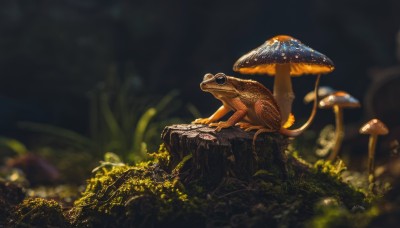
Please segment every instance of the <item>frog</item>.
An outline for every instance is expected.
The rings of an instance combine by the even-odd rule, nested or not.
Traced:
[[[226,128],[237,126],[245,131],[257,130],[254,137],[256,138],[260,133],[277,132],[289,137],[295,137],[299,135],[310,126],[315,116],[317,109],[318,99],[315,99],[312,111],[307,121],[299,128],[291,130],[284,127],[281,122],[281,113],[278,105],[273,95],[270,90],[260,83],[256,81],[247,79],[242,79],[220,73],[214,74],[208,73],[204,75],[203,80],[200,84],[201,90],[211,93],[214,97],[223,103],[209,118],[199,118],[194,120],[192,124],[204,124],[211,127],[215,127],[215,131],[218,132]],[[234,113],[225,121],[218,121],[223,117],[231,111]],[[314,92],[317,93],[320,77],[317,77]]]

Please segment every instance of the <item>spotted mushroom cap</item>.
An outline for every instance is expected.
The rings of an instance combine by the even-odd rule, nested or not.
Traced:
[[[372,119],[361,127],[359,131],[360,134],[380,135],[385,135],[389,133],[389,131],[385,124],[378,119]]]
[[[340,107],[347,108],[357,108],[361,106],[358,100],[347,93],[343,91],[337,91],[326,97],[322,99],[319,103],[319,107],[322,108],[331,108],[336,105]]]
[[[285,35],[279,35],[267,40],[264,44],[242,56],[241,58],[237,60],[233,67],[233,70],[245,74],[261,74],[276,75],[276,64],[290,64],[291,70],[290,72],[291,76],[299,76],[305,74],[325,74],[334,70],[334,64],[327,56],[305,45],[295,38]]]

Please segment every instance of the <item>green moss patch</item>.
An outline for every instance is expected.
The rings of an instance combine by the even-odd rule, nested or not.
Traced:
[[[291,156],[286,161],[287,175],[283,176],[272,169],[259,168],[250,178],[242,178],[234,176],[225,176],[212,190],[200,180],[185,182],[180,180],[186,171],[185,167],[192,163],[194,158],[189,155],[185,156],[172,168],[168,151],[162,146],[159,152],[151,155],[152,159],[132,166],[119,162],[104,162],[94,170],[93,177],[88,180],[86,188],[81,197],[75,201],[72,209],[62,208],[56,201],[37,198],[23,199],[22,191],[10,201],[4,201],[8,209],[0,214],[8,221],[2,225],[16,227],[151,227],[242,227],[246,226],[255,227],[290,227],[335,227],[342,226],[367,227],[380,213],[378,207],[370,205],[371,197],[341,181],[340,175],[345,168],[341,162],[333,164],[329,162],[319,161],[312,165]],[[9,195],[14,192],[10,186],[3,185],[0,191]]]
[[[341,167],[335,166],[321,162],[314,167],[297,165],[300,163],[291,163],[287,166],[289,170],[287,179],[282,179],[281,175],[264,170],[258,170],[250,180],[241,180],[233,177],[225,178],[217,187],[210,191],[199,183],[193,182],[185,186],[179,179],[180,167],[176,167],[172,172],[168,172],[162,167],[168,167],[168,154],[163,147],[159,153],[153,154],[153,160],[132,166],[125,165],[101,167],[88,182],[86,189],[69,214],[71,222],[74,226],[116,227],[127,226],[185,226],[189,225],[208,226],[226,226],[239,227],[245,225],[255,226],[269,224],[273,226],[297,226],[321,223],[316,221],[310,222],[316,215],[320,218],[324,216],[316,206],[323,200],[327,198],[331,199],[351,216],[351,208],[360,205],[368,207],[365,197],[363,193],[340,181],[339,175]],[[186,156],[184,163],[191,158]],[[289,161],[295,161],[291,157]]]
[[[25,200],[15,208],[13,215],[13,219],[9,222],[12,227],[69,227],[70,225],[64,216],[60,205],[56,201],[52,200],[47,200],[39,198],[30,198]]]
[[[81,226],[103,226],[112,227],[144,225],[145,226],[153,226],[163,224],[176,225],[185,224],[191,221],[201,221],[203,217],[200,204],[195,197],[189,197],[186,192],[184,187],[176,176],[170,174],[161,169],[158,162],[153,161],[141,163],[135,166],[123,166],[103,168],[97,172],[93,178],[88,181],[87,187],[81,198],[75,202],[75,206],[70,214],[74,225]]]

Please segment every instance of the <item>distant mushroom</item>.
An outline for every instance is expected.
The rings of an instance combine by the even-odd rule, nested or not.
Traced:
[[[389,133],[388,129],[385,124],[378,119],[372,119],[361,127],[359,131],[360,134],[366,134],[370,135],[369,139],[368,152],[368,168],[369,178],[372,183],[374,179],[374,157],[377,140],[378,135],[385,135]]]
[[[295,97],[292,89],[291,76],[299,76],[305,74],[318,74],[318,78],[322,74],[329,73],[334,70],[334,64],[329,58],[322,54],[305,45],[295,38],[285,35],[279,35],[267,40],[264,44],[249,52],[236,61],[233,67],[233,70],[244,74],[266,74],[275,76],[273,93],[281,112],[282,120],[282,127],[286,122],[291,114],[292,104]]]
[[[360,104],[358,100],[353,97],[349,94],[343,91],[337,91],[321,100],[319,103],[319,108],[332,108],[335,115],[335,125],[336,123],[335,130],[334,147],[332,152],[328,159],[332,161],[335,160],[339,152],[344,135],[343,114],[343,108],[359,108]]]
[[[322,99],[331,94],[337,91],[332,88],[327,86],[320,86],[318,90],[318,98],[321,99]],[[315,99],[315,93],[314,91],[310,91],[310,92],[306,94],[303,100],[305,104],[306,103],[307,104],[311,102]]]

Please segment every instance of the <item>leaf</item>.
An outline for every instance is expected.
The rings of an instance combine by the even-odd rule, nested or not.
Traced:
[[[266,170],[262,169],[261,169],[257,171],[253,174],[253,177],[264,176],[274,176],[274,174]]]
[[[197,108],[197,107],[190,103],[186,105],[186,107],[191,114],[193,115],[194,119],[201,118],[202,116],[200,112]]]
[[[137,153],[144,157],[146,152],[142,150],[142,144],[144,136],[145,131],[148,125],[151,120],[156,114],[157,112],[155,108],[150,108],[142,115],[137,124],[137,126],[134,135],[133,144],[133,148],[132,153]],[[132,154],[129,157],[130,161],[134,161]]]
[[[92,141],[88,138],[84,136],[73,131],[47,124],[28,122],[20,122],[16,124],[19,128],[35,132],[52,135],[58,137],[63,138],[72,142],[75,144],[78,144],[85,147],[91,148],[95,148],[95,146]]]
[[[111,135],[112,139],[117,139],[115,138],[121,137],[122,133],[120,129],[119,125],[109,105],[109,98],[106,94],[102,94],[101,97],[100,107],[105,121],[107,125],[111,132]]]
[[[106,152],[104,155],[104,160],[105,162],[116,163],[121,163],[122,161],[118,155],[112,152]]]
[[[24,144],[19,141],[15,139],[4,137],[0,137],[0,146],[3,146],[10,149],[15,152],[19,155],[23,155],[27,153],[28,151]]]
[[[160,112],[168,106],[179,93],[177,93],[179,92],[174,90],[162,98],[160,102],[154,107],[147,109],[146,111],[139,119],[134,133],[133,140],[132,152],[129,156],[129,160],[132,161],[137,161],[134,159],[140,157],[142,158],[146,157],[146,152],[144,145],[143,147],[144,136],[147,128],[152,119]],[[137,154],[132,154],[134,153],[139,153]]]

